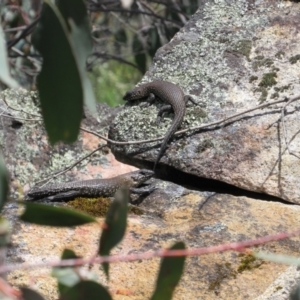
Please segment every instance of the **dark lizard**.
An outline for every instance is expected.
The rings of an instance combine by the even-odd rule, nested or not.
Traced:
[[[118,189],[122,187],[128,187],[132,193],[142,194],[152,192],[153,188],[151,189],[139,188],[142,184],[153,176],[155,172],[148,170],[142,169],[140,170],[128,173],[107,179],[97,179],[69,182],[65,183],[48,185],[40,188],[32,188],[27,194],[25,200],[38,200],[47,197],[48,200],[68,200],[77,197],[108,197],[113,196]]]
[[[141,85],[128,92],[124,95],[123,99],[127,101],[138,100],[146,98],[150,105],[153,102],[157,96],[162,101],[169,103],[163,106],[158,113],[157,120],[158,124],[161,120],[164,113],[173,109],[174,113],[174,118],[173,122],[171,126],[165,135],[164,139],[161,146],[159,153],[155,162],[153,170],[155,170],[156,166],[160,160],[163,155],[166,148],[168,142],[172,136],[180,126],[184,118],[186,107],[187,102],[190,101],[196,104],[191,96],[185,95],[180,87],[172,83],[164,81],[157,80],[152,82]]]

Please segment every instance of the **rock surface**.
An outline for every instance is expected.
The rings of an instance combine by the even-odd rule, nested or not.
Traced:
[[[191,94],[200,106],[188,108],[182,128],[193,127],[217,121],[261,104],[293,96],[300,95],[299,71],[300,59],[300,3],[285,1],[241,1],[202,1],[199,9],[186,26],[169,43],[158,50],[153,63],[142,82],[147,82],[157,79],[169,81],[180,85],[186,94]],[[201,177],[222,181],[246,190],[269,194],[294,203],[300,203],[300,169],[299,100],[287,106],[284,120],[287,133],[285,137],[281,118],[281,109],[283,105],[275,105],[265,108],[205,130],[195,130],[174,139],[162,159],[158,172],[164,173],[168,172],[168,167]],[[110,131],[110,137],[118,141],[143,140],[164,136],[171,123],[173,116],[168,117],[160,128],[155,125],[156,114],[162,103],[158,100],[155,105],[146,108],[137,103],[129,105],[118,114]],[[147,144],[112,147],[113,152],[120,161],[134,164],[140,167],[147,166],[156,159],[160,146],[159,142]],[[285,138],[289,146],[290,154],[286,147]]]
[[[281,107],[273,107],[256,112],[220,127],[201,132],[197,131],[173,140],[162,161],[160,172],[167,171],[165,176],[172,178],[167,165],[195,176],[189,188],[155,179],[156,190],[137,205],[142,214],[130,214],[126,236],[113,252],[123,254],[140,253],[169,247],[177,241],[184,241],[188,248],[205,247],[250,239],[298,228],[300,220],[300,206],[279,202],[262,200],[261,195],[252,198],[213,192],[218,182],[213,182],[210,192],[198,190],[203,177],[220,180],[245,189],[277,196],[290,202],[299,203],[299,158],[287,152],[282,134]],[[184,128],[214,121],[264,102],[283,97],[299,93],[299,62],[297,56],[300,52],[298,43],[300,4],[286,1],[241,1],[201,1],[201,7],[188,24],[174,38],[170,43],[158,51],[156,58],[144,81],[160,78],[180,84],[187,94],[192,94],[200,106],[188,108]],[[20,200],[20,186],[25,190],[37,181],[67,166],[99,146],[99,139],[85,132],[74,145],[49,147],[42,123],[35,120],[40,118],[35,94],[20,91],[12,92],[6,91],[0,95],[1,121],[0,126],[0,143],[11,178],[11,200]],[[175,292],[174,299],[255,299],[259,300],[286,299],[299,279],[299,271],[295,268],[256,259],[233,251],[187,258],[184,275]],[[6,263],[41,262],[58,259],[66,247],[85,257],[93,256],[97,250],[101,228],[98,223],[67,229],[50,228],[22,223],[17,218],[19,207],[12,201],[5,206],[5,215],[13,224],[13,244],[9,251]],[[99,265],[93,266],[92,270],[103,284],[107,284],[114,299],[149,299],[154,288],[160,259],[111,264],[111,280],[108,284]],[[172,117],[166,119],[161,128],[153,126],[159,103],[147,108],[132,105],[120,110],[109,135],[118,140],[144,139],[162,135],[170,125]],[[107,177],[131,171],[133,167],[125,166],[113,160],[112,155],[99,152],[56,180],[61,181]],[[57,286],[48,269],[16,270],[8,275],[9,282],[15,286],[28,285],[43,294],[47,300],[57,299]],[[160,143],[112,148],[119,159],[141,166],[155,159]],[[288,106],[285,121],[291,150],[297,155],[299,147],[299,111],[296,102]],[[299,256],[300,238],[297,237],[266,244],[255,249],[282,254]],[[100,133],[104,124],[110,123],[116,112],[102,107],[97,118],[88,115],[82,125]],[[11,114],[10,118],[4,117],[2,113]],[[11,108],[7,107],[3,100],[7,102]]]
[[[186,189],[172,183],[157,180],[156,185],[158,189],[151,195],[145,199],[139,207],[144,213],[140,216],[131,214],[129,218],[127,232],[123,242],[112,252],[122,254],[142,253],[169,247],[177,241],[184,241],[188,248],[205,247],[231,242],[235,242],[288,230],[297,227],[300,221],[300,208],[296,206],[289,206],[282,204],[250,199],[246,197],[236,197],[224,194],[220,195],[214,193],[198,192]],[[187,258],[184,275],[172,299],[254,299],[262,294],[269,285],[277,278],[278,274],[286,270],[287,266],[259,260],[236,252],[225,252]],[[54,260],[60,256],[63,249],[68,248],[74,250],[78,256],[91,257],[97,250],[101,227],[97,224],[67,229],[48,228],[21,223],[18,227],[18,231],[14,234],[13,249],[10,253],[10,261],[37,262],[42,262]],[[109,287],[114,299],[129,299],[140,300],[149,299],[154,288],[159,264],[159,258],[149,260],[112,264],[111,268]],[[16,271],[9,274],[8,279],[13,285],[28,284],[45,295],[47,299],[57,299],[55,280],[51,278],[47,269]],[[295,255],[299,254],[300,238],[291,239],[267,244],[256,249],[266,251]],[[96,264],[92,269],[101,283],[106,283],[104,275],[100,267]],[[283,288],[279,282],[273,289]]]

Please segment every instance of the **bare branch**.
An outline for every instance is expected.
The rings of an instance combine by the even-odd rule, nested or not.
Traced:
[[[190,131],[203,129],[222,124],[230,120],[253,111],[260,109],[277,104],[288,101],[289,100],[286,98],[283,99],[263,104],[255,107],[232,115],[221,120],[205,124],[203,124],[199,126],[192,127],[177,131],[174,135],[178,135]],[[81,127],[81,130],[91,133],[108,142],[114,145],[123,145],[136,144],[149,143],[159,141],[164,139],[164,137],[162,137],[151,139],[146,140],[134,141],[120,142],[109,139],[104,136],[97,133],[89,130],[85,128]],[[300,95],[294,97],[289,99],[290,102],[291,103],[295,101],[300,99]]]
[[[26,36],[31,34],[33,31],[37,23],[39,22],[40,18],[39,16],[36,20],[35,20],[24,29],[19,36],[7,42],[7,48],[8,50],[14,46],[16,44],[22,39],[26,37]]]
[[[256,239],[230,243],[207,247],[182,250],[161,250],[136,254],[123,255],[103,256],[84,258],[60,260],[37,263],[27,263],[11,265],[4,265],[0,266],[0,274],[6,273],[11,271],[18,270],[32,269],[48,267],[48,268],[55,267],[72,267],[95,263],[108,263],[131,262],[141,260],[146,260],[158,257],[168,257],[191,256],[198,256],[211,253],[218,253],[228,251],[234,251],[252,253],[251,251],[245,249],[247,248],[265,244],[271,242],[277,241],[300,235],[300,228],[296,229],[296,230],[288,232],[283,232],[272,235],[267,235]]]

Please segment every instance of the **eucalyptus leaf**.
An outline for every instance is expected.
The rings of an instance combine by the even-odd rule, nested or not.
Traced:
[[[73,45],[74,52],[77,63],[82,80],[83,87],[84,99],[86,105],[92,112],[96,112],[96,108],[95,104],[96,100],[94,94],[91,83],[86,73],[86,60],[88,56],[92,53],[93,47],[90,27],[86,8],[84,2],[81,0],[58,0],[58,7],[66,23],[67,23],[70,35],[71,41]]]
[[[151,300],[160,300],[162,299],[167,300],[171,300],[174,291],[182,275],[184,266],[185,258],[184,256],[180,257],[167,257],[163,258],[161,264],[155,290],[153,296],[152,294]],[[182,250],[186,248],[183,242],[178,242],[169,249],[172,250]]]
[[[22,300],[44,300],[44,299],[40,294],[33,290],[29,288],[25,287],[21,287],[20,289],[22,293]]]
[[[17,82],[11,77],[9,70],[8,58],[7,55],[6,46],[4,33],[0,24],[0,81],[12,88],[16,88],[19,86]]]
[[[114,247],[122,240],[126,230],[127,222],[127,217],[129,197],[129,190],[124,188],[118,190],[112,203],[109,208],[107,213],[105,222],[105,226],[102,232],[100,240],[99,253],[101,256],[105,256],[109,255],[112,248]],[[108,278],[109,275],[109,267],[107,263],[103,263],[103,268]]]
[[[300,300],[300,284],[298,284],[293,290],[290,295],[289,300]]]
[[[134,37],[133,42],[133,46],[134,59],[141,72],[142,73],[144,74],[146,72],[147,58],[142,44],[137,34]]]
[[[56,207],[37,203],[33,203],[22,201],[21,204],[25,205],[25,210],[20,217],[21,220],[27,222],[41,225],[62,227],[66,227],[82,225],[88,223],[92,222],[96,222],[95,218],[86,214],[70,209],[62,207]]]
[[[1,154],[0,157],[0,212],[7,200],[8,190],[8,173],[7,171]]]
[[[298,266],[300,266],[300,257],[295,257],[291,256],[283,255],[272,253],[268,253],[260,251],[258,252],[254,252],[253,255],[257,258],[274,262],[284,264]]]
[[[80,124],[83,114],[83,99],[84,93],[83,88],[83,84],[77,61],[75,52],[68,29],[66,22],[56,6],[49,0],[44,0],[40,21],[32,38],[33,44],[43,57],[43,62],[42,69],[37,78],[37,85],[41,103],[42,113],[50,142],[53,144],[59,141],[72,142],[76,141],[79,131]]]
[[[81,300],[85,299],[90,300],[112,300],[112,298],[106,289],[101,285],[100,284],[93,281],[82,281],[77,284],[71,288],[65,293],[60,296],[59,300]]]

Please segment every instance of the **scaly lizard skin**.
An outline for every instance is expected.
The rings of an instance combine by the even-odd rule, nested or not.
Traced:
[[[124,95],[123,99],[127,101],[138,100],[145,98],[147,98],[147,101],[151,104],[155,99],[156,96],[161,100],[168,103],[170,105],[163,105],[159,112],[157,119],[157,124],[161,121],[163,113],[169,111],[173,109],[174,113],[174,119],[172,124],[166,134],[160,149],[159,153],[155,162],[153,170],[155,170],[156,166],[160,160],[163,155],[166,148],[168,142],[172,136],[180,126],[184,118],[185,113],[186,109],[186,105],[189,100],[195,104],[196,104],[191,96],[185,96],[183,92],[180,87],[172,83],[164,81],[157,80],[152,82],[141,85],[128,92]]]
[[[38,200],[46,197],[50,200],[65,200],[72,199],[76,197],[108,197],[113,196],[118,189],[122,187],[128,187],[132,193],[139,193],[139,194],[151,192],[154,189],[137,189],[142,184],[153,176],[155,172],[148,170],[142,169],[140,170],[128,173],[107,179],[97,179],[78,181],[49,185],[39,188],[39,187],[31,189],[27,194],[26,200]]]

